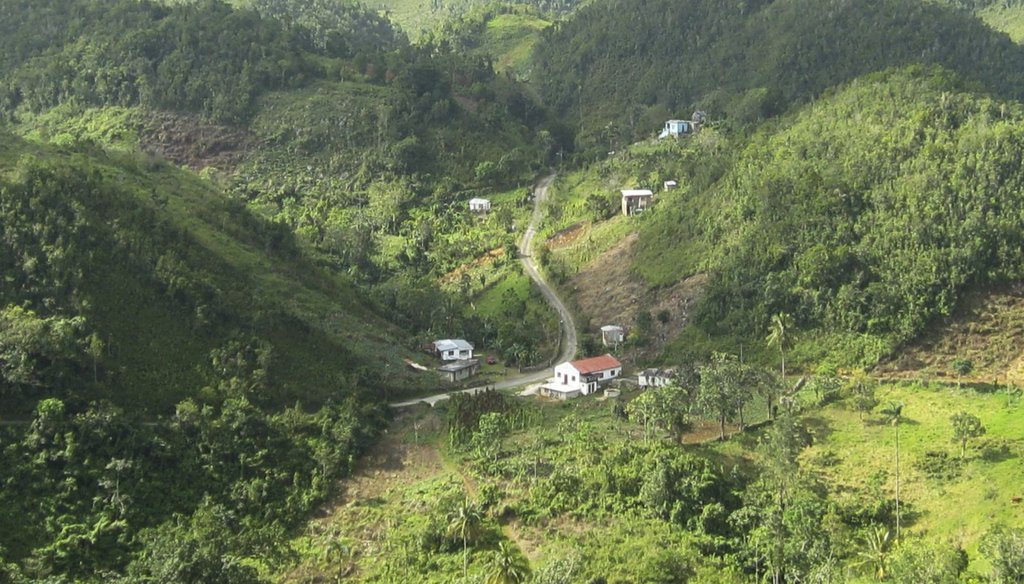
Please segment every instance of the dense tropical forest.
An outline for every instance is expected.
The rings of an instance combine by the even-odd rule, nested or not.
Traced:
[[[0,582],[396,582],[577,583],[1020,582],[1024,565],[1020,408],[1022,301],[1024,93],[1024,6],[1015,1],[747,0],[737,3],[647,0],[533,1],[524,3],[298,0],[0,0]],[[519,245],[534,216],[540,221],[529,255],[573,312],[583,357],[615,350],[630,377],[648,367],[673,368],[671,383],[644,389],[624,380],[607,392],[563,402],[494,390],[406,408],[387,405],[466,386],[515,386],[525,370],[544,371],[564,345],[560,318],[519,264]],[[455,386],[429,370],[423,345],[440,338],[469,338],[482,362],[479,376]],[[654,190],[654,206],[632,217],[620,212],[620,189]],[[663,123],[699,112],[696,132],[658,140]],[[606,349],[599,331],[606,323],[625,326],[625,341]],[[490,212],[470,212],[471,198],[487,198]]]

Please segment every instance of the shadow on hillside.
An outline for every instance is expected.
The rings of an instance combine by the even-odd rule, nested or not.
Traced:
[[[831,435],[833,431],[833,427],[829,421],[823,417],[817,416],[805,416],[800,420],[803,426],[811,437],[811,443],[816,444],[820,443],[828,439]]]

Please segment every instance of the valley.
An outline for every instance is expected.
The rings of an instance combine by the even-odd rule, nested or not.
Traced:
[[[472,0],[231,0],[0,0],[0,584],[334,582],[532,584],[832,583],[967,584],[1019,582],[1024,571],[1024,427],[1019,423],[1024,372],[1024,158],[1024,6],[1015,0],[850,0],[825,4],[802,0],[609,0],[485,3]]]

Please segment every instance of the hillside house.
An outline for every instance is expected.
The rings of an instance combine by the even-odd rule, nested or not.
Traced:
[[[474,345],[462,339],[445,339],[443,340],[434,341],[433,345],[435,355],[445,361],[468,360],[473,358]]]
[[[602,344],[605,346],[616,346],[624,341],[625,336],[623,327],[616,325],[607,325],[601,327],[602,339]]]
[[[620,376],[622,369],[622,364],[613,356],[607,354],[602,356],[562,363],[554,368],[555,378],[540,388],[541,395],[562,400],[568,399],[597,392],[601,385]]]
[[[651,368],[641,371],[638,375],[638,384],[640,388],[661,387],[673,383],[676,378],[676,371],[673,369],[662,369]]]
[[[440,366],[437,370],[446,381],[453,383],[466,379],[476,374],[479,370],[480,365],[478,359],[469,359],[456,361]]]
[[[659,136],[659,139],[689,135],[695,132],[695,126],[692,121],[686,120],[673,119],[665,122],[664,128]]]
[[[648,189],[627,189],[621,190],[622,200],[622,211],[624,215],[629,216],[642,212],[649,208],[653,205],[654,196],[652,191]]]
[[[667,191],[672,190],[678,188],[678,182],[675,180],[667,180],[669,181],[664,181],[663,186],[663,190]]]
[[[471,212],[476,213],[488,213],[491,209],[491,203],[488,199],[480,198],[474,198],[469,201],[469,208]]]

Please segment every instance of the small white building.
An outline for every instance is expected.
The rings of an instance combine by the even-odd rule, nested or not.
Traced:
[[[648,189],[625,189],[621,190],[622,200],[622,211],[624,215],[629,216],[638,213],[640,213],[649,208],[653,205],[653,192]]]
[[[445,339],[443,340],[434,341],[433,345],[435,354],[444,361],[469,360],[473,358],[474,345],[462,339]]]
[[[624,341],[625,335],[623,327],[616,325],[607,325],[601,327],[602,339],[602,344],[605,346],[616,346]]]
[[[436,369],[448,382],[453,383],[466,379],[476,374],[479,370],[479,360],[475,359],[453,361]]]
[[[678,188],[678,182],[675,180],[667,180],[669,181],[664,181],[663,186],[663,190],[667,191],[672,190]]]
[[[545,396],[563,400],[583,395],[589,395],[598,391],[600,385],[621,376],[622,364],[613,356],[607,354],[602,356],[562,363],[554,368],[555,377],[552,381],[541,387],[540,393]]]
[[[672,136],[683,136],[692,134],[695,130],[695,126],[692,121],[687,120],[673,119],[665,122],[665,125],[658,139],[660,139]]]
[[[638,375],[638,384],[640,388],[661,387],[674,382],[676,378],[676,373],[675,369],[662,369],[651,368],[641,371]]]
[[[480,198],[474,198],[469,201],[469,208],[471,212],[478,213],[488,213],[491,209],[491,203],[488,199]]]

